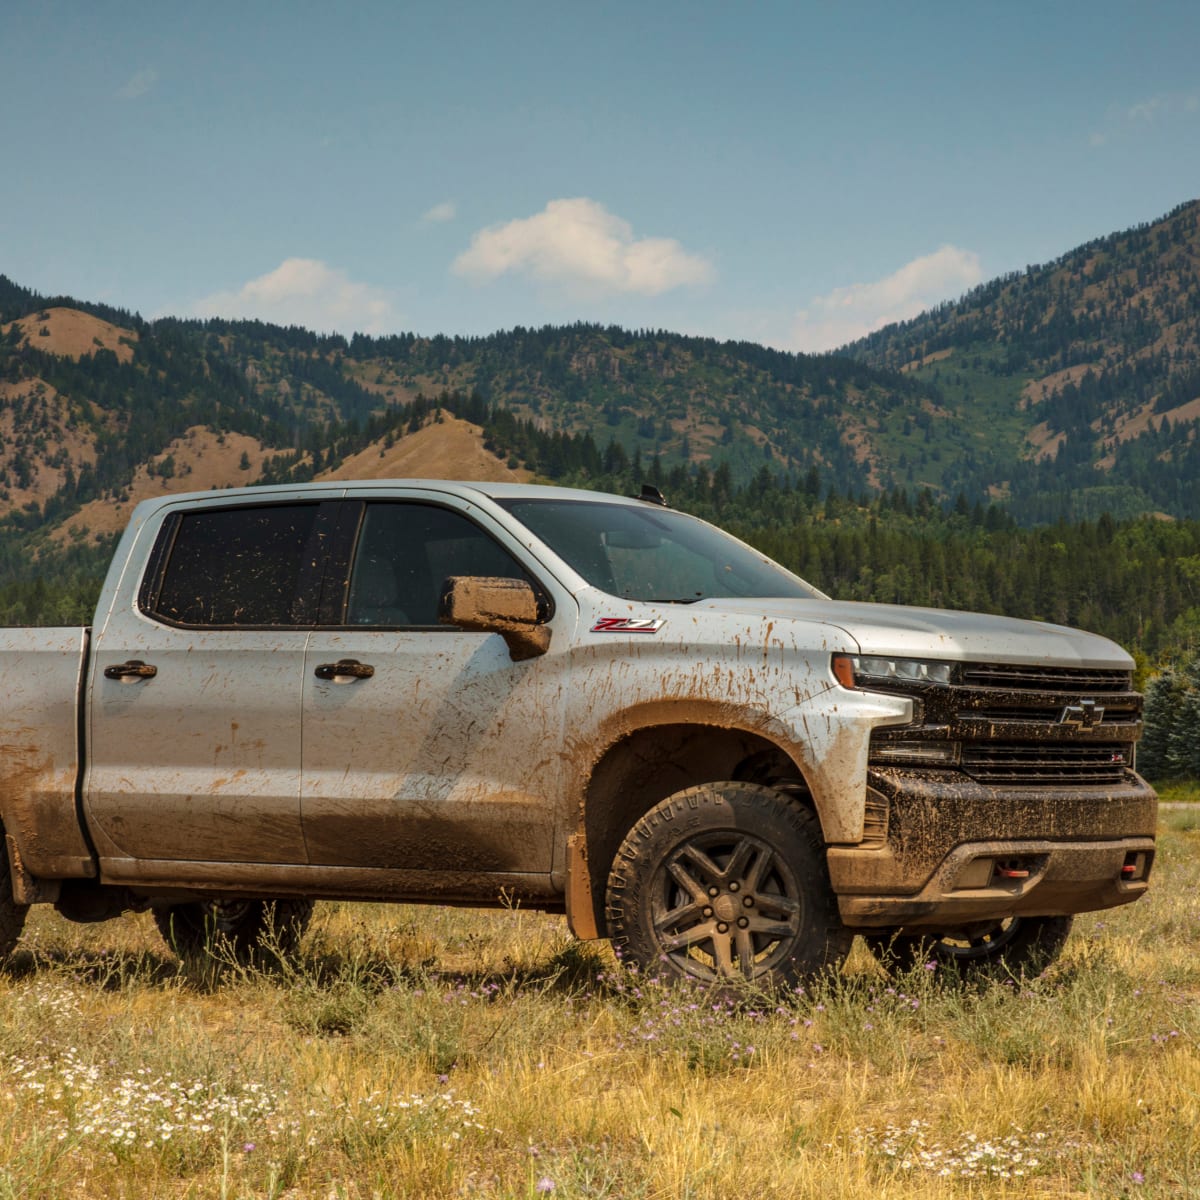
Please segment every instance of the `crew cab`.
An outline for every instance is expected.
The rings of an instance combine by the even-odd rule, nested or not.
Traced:
[[[1133,770],[1142,712],[1128,655],[1107,639],[1063,627],[977,614],[836,601],[721,530],[668,507],[652,488],[639,499],[539,486],[406,479],[278,486],[169,496],[139,504],[115,552],[91,628],[0,630],[0,814],[7,850],[0,871],[0,954],[15,947],[28,906],[43,903],[80,922],[150,907],[167,941],[181,954],[203,950],[216,934],[247,956],[263,940],[294,950],[316,899],[526,906],[565,913],[576,936],[611,938],[621,956],[647,970],[709,982],[735,978],[788,983],[838,965],[857,932],[882,956],[908,963],[927,954],[1010,970],[1040,966],[1059,952],[1073,913],[1128,903],[1146,891],[1154,856],[1156,794]]]

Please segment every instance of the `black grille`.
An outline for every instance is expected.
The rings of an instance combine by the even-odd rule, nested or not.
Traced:
[[[1129,748],[1121,744],[1016,744],[996,742],[966,743],[962,749],[961,765],[964,772],[978,781],[996,784],[1070,783],[1075,784],[1120,782],[1129,764]]]
[[[955,668],[952,684],[894,684],[886,690],[911,694],[920,701],[918,725],[877,729],[871,738],[881,751],[888,742],[923,743],[951,742],[959,744],[958,768],[979,782],[997,786],[1088,786],[1121,784],[1132,770],[1134,747],[1142,728],[1142,697],[1132,690],[1131,672],[1121,670],[971,662]],[[895,764],[901,760],[881,755],[877,762]],[[924,770],[940,768],[932,755]],[[917,762],[920,751],[906,750]]]
[[[1059,691],[1080,694],[1127,692],[1131,686],[1131,675],[1128,671],[1100,669],[1083,669],[1005,664],[968,663],[962,667],[961,682],[964,686],[996,688],[1011,690]]]

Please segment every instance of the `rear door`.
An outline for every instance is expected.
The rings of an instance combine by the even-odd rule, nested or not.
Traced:
[[[336,504],[315,499],[230,506],[219,502],[170,512],[161,525],[140,587],[115,607],[97,641],[90,683],[89,767],[84,787],[89,821],[109,873],[154,876],[154,867],[119,867],[120,860],[298,864],[307,861],[300,819],[301,716],[305,651],[316,612],[326,544]]]

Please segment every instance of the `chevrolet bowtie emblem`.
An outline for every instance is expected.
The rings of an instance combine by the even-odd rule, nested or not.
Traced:
[[[1102,722],[1105,710],[1090,699],[1083,699],[1079,703],[1067,705],[1064,709],[1059,719],[1059,724],[1078,729],[1091,729],[1098,725]]]

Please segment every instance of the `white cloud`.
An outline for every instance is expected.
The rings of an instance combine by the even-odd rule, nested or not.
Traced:
[[[795,351],[816,352],[832,350],[893,322],[907,319],[943,300],[956,298],[983,278],[978,254],[946,244],[931,254],[915,259],[882,280],[842,287],[812,300],[807,308],[796,314],[787,347]]]
[[[1089,133],[1089,145],[1099,148],[1106,145],[1117,135],[1139,129],[1182,114],[1194,114],[1200,111],[1200,92],[1159,93],[1122,108],[1111,107],[1105,118],[1102,127]]]
[[[137,72],[132,76],[117,90],[116,94],[119,98],[130,100],[139,98],[151,90],[159,78],[157,70],[150,68],[146,68]]]
[[[1131,122],[1150,122],[1157,116],[1168,110],[1170,103],[1169,97],[1163,95],[1157,95],[1138,103],[1127,109],[1125,116]]]
[[[483,229],[473,236],[470,247],[456,258],[452,269],[458,274],[484,283],[509,272],[524,273],[536,279],[584,292],[615,292],[656,295],[680,286],[708,283],[715,275],[710,262],[684,250],[677,240],[666,238],[634,238],[631,225],[589,198],[553,199],[540,214]]]
[[[236,318],[254,318],[281,325],[298,325],[321,332],[335,331],[348,335],[357,332],[375,335],[393,332],[399,328],[401,318],[395,307],[393,295],[385,289],[352,281],[344,271],[313,259],[289,258],[272,271],[249,281],[234,290],[218,292],[200,299],[190,306],[192,315]]]
[[[442,223],[452,221],[457,215],[457,207],[455,201],[444,201],[433,206],[422,215],[421,220],[427,223]]]

